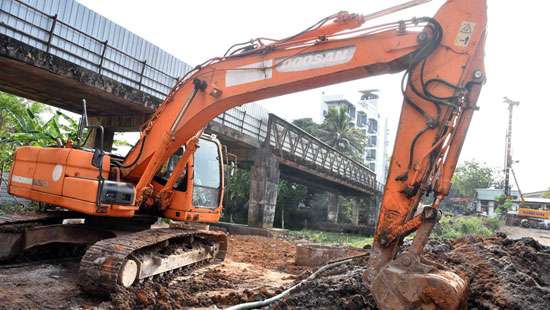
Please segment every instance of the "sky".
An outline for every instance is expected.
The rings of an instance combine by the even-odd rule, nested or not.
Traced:
[[[521,102],[514,112],[513,147],[513,158],[520,162],[514,165],[521,189],[526,192],[550,188],[550,144],[546,144],[550,130],[550,106],[547,92],[550,65],[548,55],[550,48],[547,29],[544,24],[550,4],[546,1],[530,0],[516,1],[488,0],[488,34],[485,52],[487,82],[478,101],[479,110],[474,115],[460,158],[461,162],[474,159],[497,169],[502,169],[504,158],[504,142],[507,123],[507,107],[503,102],[504,95]],[[291,1],[287,0],[268,1],[222,0],[182,1],[171,0],[77,0],[83,4],[190,64],[195,65],[211,57],[222,55],[230,45],[257,37],[283,38],[298,32],[324,17],[343,10],[356,13],[368,14],[406,1],[344,0]],[[383,117],[387,117],[389,121],[390,135],[394,137],[402,103],[402,98],[399,85],[402,73],[373,77],[264,100],[260,103],[270,111],[290,120],[304,117],[319,118],[322,94],[341,94],[353,101],[359,99],[358,89],[380,88],[379,108]],[[426,4],[370,22],[369,25],[421,16],[432,16],[445,1],[435,0]]]

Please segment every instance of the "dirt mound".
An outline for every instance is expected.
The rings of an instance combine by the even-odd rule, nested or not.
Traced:
[[[310,282],[305,283],[304,286],[284,299],[272,305],[271,309],[372,309],[376,309],[376,303],[362,279],[362,275],[366,270],[365,266],[366,262],[358,262],[352,265],[341,266],[327,272],[319,278]]]
[[[517,240],[506,239],[502,234],[496,237],[486,238],[472,237],[450,241],[431,241],[428,247],[429,256],[449,266],[458,274],[467,276],[470,280],[470,293],[468,299],[468,308],[489,309],[550,309],[550,248],[542,246],[532,238],[524,238]]]
[[[471,237],[452,241],[431,240],[427,247],[428,257],[446,265],[460,275],[470,280],[470,293],[467,301],[469,309],[550,309],[550,248],[542,246],[536,241],[530,238],[515,240],[506,239],[504,234],[496,237],[488,238]],[[376,309],[374,299],[362,281],[361,276],[365,270],[363,264],[359,264],[342,267],[307,284],[301,289],[272,307],[276,309],[292,308],[297,309]]]
[[[200,275],[196,275],[171,283],[163,281],[149,281],[136,287],[129,289],[122,289],[113,296],[112,304],[115,309],[179,309],[183,307],[205,307],[213,305],[230,305],[269,297],[276,291],[267,289],[258,291],[244,290],[239,290],[239,282],[234,276],[230,276],[224,272],[218,269],[212,269]]]

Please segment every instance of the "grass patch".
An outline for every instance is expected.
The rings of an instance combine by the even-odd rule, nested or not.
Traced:
[[[444,216],[437,225],[433,229],[432,237],[437,237],[447,239],[456,239],[471,235],[482,236],[489,236],[494,234],[502,224],[502,221],[496,218],[490,217],[464,216]]]
[[[366,244],[371,245],[373,241],[373,237],[367,237],[359,235],[342,233],[328,232],[323,231],[315,230],[304,229],[299,231],[289,231],[289,235],[294,239],[304,239],[316,243],[331,245],[344,245],[359,248],[363,248]]]

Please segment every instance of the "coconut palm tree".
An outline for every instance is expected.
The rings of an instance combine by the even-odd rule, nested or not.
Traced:
[[[343,107],[338,109],[334,108],[329,109],[322,124],[320,126],[320,139],[337,150],[359,161],[363,162],[363,156],[366,143],[366,136],[362,131],[354,127],[349,116],[348,117],[347,110]]]

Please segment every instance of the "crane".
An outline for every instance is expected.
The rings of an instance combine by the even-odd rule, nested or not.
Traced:
[[[459,307],[466,290],[467,282],[455,274],[423,258],[422,253],[431,231],[439,217],[438,206],[449,191],[452,177],[485,77],[483,59],[486,30],[486,0],[448,0],[433,17],[421,17],[376,25],[364,24],[380,17],[427,1],[417,0],[368,15],[339,12],[323,19],[299,33],[280,40],[261,38],[233,45],[224,55],[205,61],[181,79],[143,127],[139,140],[124,158],[104,152],[101,145],[89,150],[76,141],[61,148],[27,146],[16,149],[9,180],[9,192],[15,196],[27,198],[64,210],[34,218],[14,219],[0,223],[0,260],[12,259],[39,245],[69,243],[85,245],[86,250],[80,264],[80,286],[87,292],[107,295],[119,286],[128,287],[146,278],[224,258],[227,247],[226,235],[208,230],[204,224],[218,221],[221,215],[224,183],[222,147],[215,137],[204,134],[204,129],[210,120],[226,110],[253,101],[361,78],[404,71],[401,90],[404,98],[395,144],[382,200],[371,254],[364,278],[381,309],[405,309],[413,305],[453,309]],[[154,229],[149,227],[159,216],[183,223],[177,227]],[[411,248],[402,249],[403,238],[416,231]],[[84,224],[62,224],[63,218],[84,217]],[[420,198],[430,196],[431,205],[419,208]],[[84,104],[82,128],[88,127]],[[100,137],[103,128],[96,126]]]

